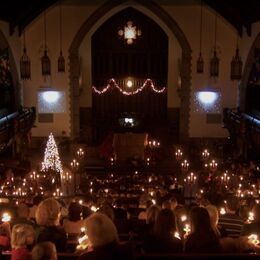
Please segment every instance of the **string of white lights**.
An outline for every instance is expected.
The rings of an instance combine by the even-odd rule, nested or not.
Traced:
[[[98,90],[95,86],[92,86],[93,92],[100,95],[106,93],[110,88],[115,87],[124,95],[126,95],[128,96],[137,94],[142,91],[143,91],[145,87],[150,86],[152,90],[156,93],[162,93],[166,92],[166,87],[164,87],[161,89],[157,89],[154,84],[152,80],[150,79],[146,79],[146,80],[142,86],[134,91],[126,91],[121,88],[116,82],[114,78],[110,79],[108,85],[104,88],[102,90]]]

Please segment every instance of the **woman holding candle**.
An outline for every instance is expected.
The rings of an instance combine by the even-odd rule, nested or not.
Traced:
[[[219,237],[218,236],[213,229],[211,225],[210,218],[208,211],[204,208],[200,207],[194,207],[191,211],[190,215],[191,225],[191,232],[187,237],[185,244],[185,252],[190,253],[219,253],[221,248],[220,245]]]
[[[252,213],[253,213],[252,217],[253,216],[252,222],[249,224],[244,224],[241,233],[241,235],[249,235],[255,233],[253,234],[258,234],[259,238],[260,236],[260,204],[256,204],[253,208]]]
[[[155,222],[152,230],[144,239],[144,243],[143,248],[145,252],[152,253],[177,253],[182,252],[182,245],[181,240],[175,237],[174,235],[176,231],[175,216],[173,212],[171,210],[167,209],[162,209],[159,213]]]

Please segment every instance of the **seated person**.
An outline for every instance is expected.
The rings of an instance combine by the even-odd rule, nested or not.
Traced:
[[[12,248],[11,257],[12,260],[31,260],[32,258],[30,253],[28,249],[28,246],[32,245],[34,241],[35,237],[35,233],[34,230],[31,225],[25,224],[18,224],[14,226],[12,230],[11,241]]]
[[[51,242],[43,242],[36,244],[33,249],[31,253],[32,257],[32,260],[57,260],[57,254],[55,245]]]
[[[48,198],[41,202],[38,207],[36,211],[36,221],[39,226],[37,227],[36,234],[36,240],[39,244],[39,242],[49,241],[54,243],[56,247],[57,251],[62,252],[66,251],[67,239],[66,233],[65,232],[63,228],[59,226],[60,205],[59,204],[54,198]]]
[[[17,217],[11,222],[12,226],[16,225],[17,224],[28,224],[34,226],[35,223],[30,220],[29,218],[30,210],[28,206],[26,204],[22,203],[18,205],[17,210]]]
[[[176,231],[175,217],[173,212],[171,210],[167,209],[162,209],[158,214],[158,215],[153,228],[149,235],[148,233],[144,239],[144,241],[143,248],[146,253],[177,253],[182,252],[182,245],[181,240],[175,237],[174,234]]]
[[[190,253],[219,253],[221,249],[219,237],[213,229],[211,223],[209,214],[206,208],[199,207],[193,207],[190,214],[191,228],[191,233],[187,235],[187,238],[185,242],[185,252]]]
[[[82,209],[81,205],[76,202],[72,202],[69,204],[68,213],[68,218],[65,218],[63,221],[63,227],[66,233],[68,234],[72,234],[79,235],[84,224],[83,222],[84,222],[82,218]]]
[[[85,224],[86,232],[86,236],[87,234],[89,240],[90,246],[93,250],[83,254],[79,258],[79,260],[102,259],[110,260],[115,259],[121,259],[128,260],[133,259],[133,253],[132,249],[126,244],[120,244],[119,241],[117,230],[114,224],[110,218],[104,214],[100,213],[94,213],[86,219]]]

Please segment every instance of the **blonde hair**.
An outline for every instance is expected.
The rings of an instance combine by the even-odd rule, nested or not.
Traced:
[[[35,260],[57,260],[57,253],[55,244],[51,242],[47,241],[45,242],[43,242],[39,243],[33,247],[31,254],[32,254],[32,259]]]
[[[206,208],[208,212],[209,213],[211,226],[217,235],[220,235],[219,231],[217,227],[217,226],[219,219],[219,215],[217,207],[216,207],[213,205],[208,205],[204,208]]]
[[[159,213],[161,209],[158,205],[154,205],[150,206],[147,210],[147,214],[146,221],[147,224],[151,224],[155,223],[155,222],[157,219]]]
[[[104,214],[100,213],[94,213],[87,218],[85,222],[86,232],[88,236],[89,240],[93,246],[93,247],[97,247],[105,245],[110,243],[114,241],[118,242],[119,241],[118,234],[117,230],[114,224],[110,218]]]
[[[36,221],[38,225],[47,226],[51,226],[58,225],[59,218],[60,212],[60,204],[53,198],[48,198],[41,202],[38,206],[35,213]]]
[[[11,239],[11,244],[13,249],[24,247],[27,245],[27,239],[29,235],[35,236],[35,234],[34,230],[32,226],[27,224],[17,224],[12,228]]]

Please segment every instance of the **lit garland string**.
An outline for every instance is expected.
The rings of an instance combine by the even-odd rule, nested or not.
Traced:
[[[145,87],[150,86],[155,93],[162,93],[166,92],[166,87],[164,87],[161,89],[157,89],[154,85],[152,80],[151,79],[147,79],[142,86],[134,91],[129,92],[124,90],[116,83],[115,79],[112,78],[109,82],[107,86],[101,90],[99,90],[94,86],[92,86],[93,92],[100,95],[106,93],[110,88],[114,86],[115,87],[124,95],[126,95],[128,96],[137,94],[142,91],[143,91]]]

